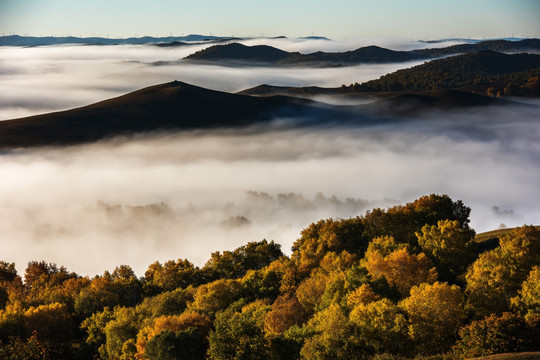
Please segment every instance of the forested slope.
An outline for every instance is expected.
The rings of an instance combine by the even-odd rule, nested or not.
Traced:
[[[320,220],[305,228],[294,243],[291,256],[284,256],[278,244],[264,240],[247,244],[233,251],[215,252],[201,269],[184,258],[150,264],[143,277],[137,277],[128,265],[120,265],[114,270],[92,278],[80,276],[62,267],[43,261],[30,262],[23,274],[18,274],[13,263],[0,262],[0,359],[368,359],[395,359],[414,358],[451,359],[482,356],[498,353],[539,350],[540,293],[540,227],[521,226],[500,237],[498,246],[491,250],[482,249],[474,240],[475,233],[469,226],[470,209],[460,201],[454,201],[445,195],[428,195],[408,204],[387,209],[375,209],[357,218]]]

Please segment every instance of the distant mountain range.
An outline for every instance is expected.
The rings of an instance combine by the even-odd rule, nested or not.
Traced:
[[[481,42],[473,44],[463,44],[440,48],[405,51],[396,51],[375,46],[362,47],[352,51],[340,52],[318,52],[307,54],[302,54],[298,52],[288,52],[269,46],[262,45],[248,46],[238,43],[233,43],[210,46],[184,58],[185,60],[194,61],[216,62],[221,63],[226,62],[240,64],[249,64],[289,66],[344,66],[365,63],[394,63],[434,58],[464,53],[468,53],[487,50],[512,53],[517,52],[540,52],[540,39],[526,39],[519,41],[498,40]]]
[[[47,36],[41,37],[22,36],[16,35],[0,36],[0,46],[41,46],[71,44],[98,45],[120,45],[125,44],[129,45],[138,44],[164,44],[176,42],[199,42],[223,40],[239,40],[238,38],[207,35],[190,34],[186,36],[154,37],[149,36],[124,38],[92,37],[76,37],[72,36],[60,37]]]

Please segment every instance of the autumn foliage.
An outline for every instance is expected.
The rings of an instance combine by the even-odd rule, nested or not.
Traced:
[[[232,251],[214,252],[204,266],[198,267],[184,259],[152,263],[140,279],[127,264],[91,278],[80,276],[54,264],[43,261],[31,261],[20,277],[14,264],[0,260],[0,359],[135,359],[402,359],[423,358],[442,359],[472,357],[508,352],[540,351],[540,228],[532,226],[520,227],[500,238],[498,246],[481,253],[474,240],[474,231],[469,228],[469,207],[444,195],[429,195],[407,204],[387,209],[375,209],[355,218],[320,220],[308,226],[294,243],[290,257],[283,254],[279,244],[265,240],[249,243]]]

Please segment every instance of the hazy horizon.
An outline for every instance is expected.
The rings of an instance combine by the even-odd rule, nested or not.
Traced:
[[[0,3],[0,32],[37,35],[60,35],[123,37],[144,35],[155,36],[164,36],[194,33],[244,37],[277,36],[299,37],[314,35],[325,36],[338,40],[360,37],[402,37],[410,39],[464,38],[529,37],[540,37],[540,26],[538,22],[540,3],[534,0],[494,1],[490,0],[441,2],[422,0],[401,1],[397,0],[388,0],[376,2],[339,0],[331,3],[319,0],[311,1],[291,1],[255,2],[237,0],[226,2],[211,0],[204,3],[163,0],[148,2],[122,0],[113,1],[97,0],[90,2],[74,2],[66,0],[31,1],[5,0]]]

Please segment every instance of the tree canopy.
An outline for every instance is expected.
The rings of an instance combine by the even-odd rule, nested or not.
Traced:
[[[91,278],[81,276],[53,263],[32,261],[20,277],[13,263],[0,261],[0,357],[7,359],[134,359],[412,359],[443,359],[481,356],[503,352],[540,351],[540,227],[526,225],[509,231],[491,248],[476,246],[474,232],[469,226],[469,208],[445,195],[431,194],[404,205],[369,211],[365,215],[347,219],[324,219],[308,225],[293,244],[291,256],[284,256],[279,244],[267,241],[251,242],[234,250],[215,251],[203,267],[197,267],[185,258],[150,264],[143,277],[138,278],[130,266],[122,265]]]

